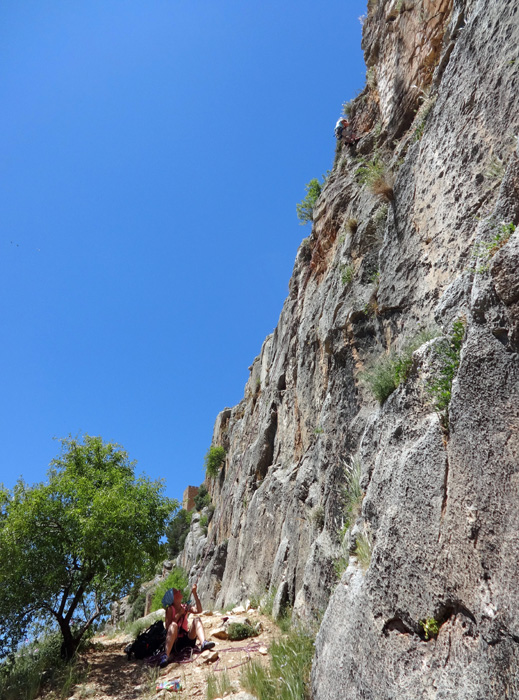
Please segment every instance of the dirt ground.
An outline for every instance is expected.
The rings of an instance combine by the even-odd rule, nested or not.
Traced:
[[[94,644],[82,657],[88,668],[85,682],[75,687],[68,700],[83,700],[88,697],[97,700],[144,700],[154,698],[206,698],[207,677],[213,673],[216,678],[226,670],[235,692],[241,691],[239,676],[245,664],[251,659],[262,659],[267,663],[267,649],[271,642],[281,634],[279,628],[268,618],[253,610],[239,613],[202,613],[200,617],[203,623],[207,639],[216,643],[214,648],[201,654],[195,653],[192,658],[180,663],[172,663],[163,669],[151,667],[144,661],[128,661],[123,649],[133,639],[125,634],[111,638],[100,636],[93,639]],[[225,617],[232,617],[244,622],[247,618],[253,625],[260,622],[262,630],[257,637],[232,642],[227,639],[219,639],[212,636],[213,632],[221,628]],[[178,678],[182,684],[182,691],[176,693],[165,690],[156,690],[156,683]]]

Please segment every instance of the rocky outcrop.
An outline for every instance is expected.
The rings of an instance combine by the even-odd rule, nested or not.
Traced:
[[[205,542],[189,546],[181,556],[205,598],[224,606],[248,596],[279,591],[300,617],[309,618],[326,609],[316,644],[312,686],[316,700],[351,698],[519,698],[519,624],[517,619],[519,412],[519,231],[519,155],[517,150],[519,67],[519,8],[514,0],[369,0],[363,43],[368,69],[368,86],[349,108],[360,142],[338,149],[333,170],[314,209],[313,231],[298,252],[287,297],[277,326],[252,365],[243,401],[218,415],[212,442],[226,448],[227,457],[219,478],[208,484],[216,509]],[[401,352],[422,330],[435,328],[440,339],[424,342],[415,352],[404,380],[380,407],[362,379],[364,370],[390,352]],[[345,469],[352,458],[360,465],[364,502],[346,541],[353,556],[339,581],[337,561],[348,555],[343,544]],[[447,369],[442,353],[457,319],[466,329],[441,413],[430,388]],[[362,563],[356,543],[362,536],[366,545]]]

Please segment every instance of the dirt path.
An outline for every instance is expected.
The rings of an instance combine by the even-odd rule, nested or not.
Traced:
[[[86,681],[75,687],[68,700],[83,700],[88,697],[97,700],[144,700],[154,698],[206,698],[208,675],[219,679],[225,670],[235,692],[240,691],[239,677],[244,665],[251,659],[267,659],[267,649],[271,642],[280,635],[279,628],[268,618],[250,609],[247,613],[204,613],[200,615],[206,632],[207,639],[215,642],[214,649],[193,656],[191,661],[170,664],[164,669],[152,668],[143,661],[128,661],[123,649],[132,639],[124,634],[113,638],[101,637],[94,638],[94,646],[81,657],[88,667]],[[241,621],[250,620],[251,624],[261,623],[262,630],[258,636],[235,642],[213,637],[213,633],[222,628],[222,623],[227,615]],[[156,690],[156,682],[179,678],[184,689],[179,693]]]

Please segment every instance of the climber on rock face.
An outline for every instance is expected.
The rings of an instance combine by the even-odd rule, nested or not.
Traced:
[[[336,138],[340,141],[342,138],[342,134],[344,129],[349,126],[349,123],[347,119],[343,117],[340,117],[337,122],[335,128],[335,134]]]
[[[341,117],[337,122],[335,128],[335,135],[338,141],[339,142],[343,141],[349,145],[353,145],[361,138],[355,134],[351,125],[349,121],[345,117]]]
[[[200,614],[203,610],[197,592],[197,584],[193,585],[192,592],[196,605],[192,606],[182,603],[182,591],[174,588],[168,589],[162,598],[162,603],[166,610],[165,619],[165,625],[167,632],[165,650],[168,657],[173,653],[177,653],[186,648],[194,648],[198,639],[201,646],[201,652],[214,647],[216,643],[206,641],[204,629],[201,620],[196,616],[189,627],[188,618],[189,613]]]

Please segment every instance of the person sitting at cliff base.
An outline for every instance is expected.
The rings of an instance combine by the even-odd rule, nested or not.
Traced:
[[[203,610],[197,592],[197,586],[195,583],[191,590],[195,601],[194,607],[182,603],[182,591],[175,588],[168,589],[161,600],[166,612],[165,616],[166,638],[165,650],[168,660],[172,654],[176,654],[186,648],[195,648],[198,639],[202,652],[215,646],[214,642],[206,641],[204,629],[200,619],[196,616],[189,627],[188,618],[189,613],[200,614]]]

